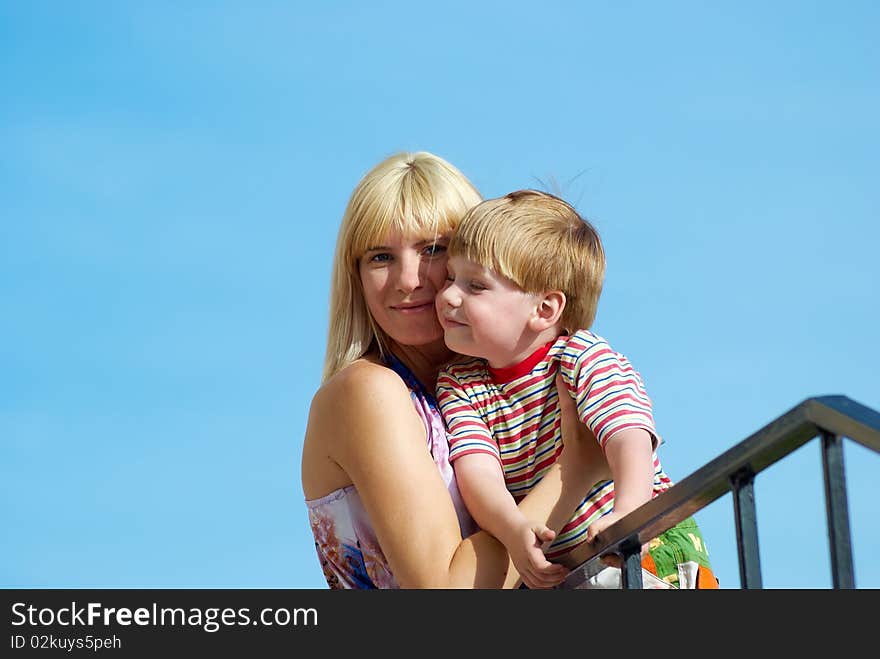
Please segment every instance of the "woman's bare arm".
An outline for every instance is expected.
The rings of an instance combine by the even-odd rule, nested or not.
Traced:
[[[423,422],[414,409],[408,389],[396,374],[384,367],[364,361],[355,363],[326,383],[313,399],[305,443],[310,450],[317,446],[345,473],[357,490],[372,523],[379,543],[397,581],[403,588],[452,587],[501,587],[507,567],[507,554],[499,542],[486,533],[463,542],[451,497],[426,447],[426,432]]]
[[[355,486],[373,524],[376,535],[398,583],[404,588],[497,588],[514,585],[518,577],[502,544],[483,531],[462,540],[451,498],[426,447],[425,428],[402,381],[391,370],[368,362],[357,362],[323,386],[313,400],[306,436],[304,458],[318,465],[320,455],[339,467]],[[556,529],[570,516],[593,479],[583,468],[583,446],[566,446],[563,457],[520,504],[529,518],[545,522],[557,518]],[[310,498],[327,493],[314,491],[319,485],[312,482]],[[303,464],[304,474],[313,465]],[[560,566],[560,580],[567,571]]]

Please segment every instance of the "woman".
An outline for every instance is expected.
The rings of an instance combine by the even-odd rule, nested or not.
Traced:
[[[433,396],[437,373],[454,355],[445,347],[433,300],[445,282],[447,240],[466,211],[482,199],[476,189],[457,169],[435,155],[423,153],[393,155],[368,172],[355,189],[342,219],[333,266],[328,343],[322,384],[311,405],[302,458],[302,482],[319,558],[331,588],[512,587],[519,579],[502,545],[486,532],[477,532],[460,498],[449,462],[444,427]],[[553,539],[552,527],[567,518],[588,486],[607,475],[607,464],[588,474],[573,467],[581,463],[604,464],[594,442],[570,441],[557,464],[519,506],[530,519],[540,520],[535,529],[542,541]],[[535,567],[542,586],[554,586],[568,573],[564,567],[547,563]],[[566,422],[567,430],[579,424]]]

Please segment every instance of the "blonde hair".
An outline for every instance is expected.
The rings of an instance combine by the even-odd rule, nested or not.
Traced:
[[[406,238],[428,235],[443,235],[453,231],[467,210],[481,201],[480,193],[463,174],[448,162],[428,152],[404,153],[391,155],[368,172],[354,189],[343,216],[337,240],[331,279],[330,311],[327,346],[322,377],[322,383],[373,348],[383,353],[387,337],[373,320],[364,299],[358,266],[359,260],[366,250],[383,241],[390,231],[396,231]]]
[[[540,293],[551,290],[560,290],[566,295],[566,303],[561,318],[562,325],[570,331],[589,329],[594,320],[605,275],[605,256],[599,235],[591,224],[579,215],[575,209],[559,197],[535,190],[519,190],[502,197],[485,201],[470,210],[462,220],[447,249],[450,256],[462,256],[506,277],[528,293]]]

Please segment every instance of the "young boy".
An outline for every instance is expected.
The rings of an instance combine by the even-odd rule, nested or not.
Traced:
[[[598,234],[568,203],[552,195],[526,189],[478,204],[465,215],[448,248],[448,279],[435,303],[449,349],[478,358],[456,362],[440,374],[437,386],[437,400],[449,430],[450,453],[461,494],[477,523],[505,544],[526,585],[531,586],[548,558],[562,563],[569,552],[672,485],[654,452],[660,442],[654,427],[651,403],[640,377],[624,356],[613,351],[605,340],[590,331],[604,279],[605,256]],[[556,375],[560,372],[581,417],[603,449],[614,480],[596,483],[547,549],[546,560],[531,524],[519,511],[515,503],[527,494],[562,450]],[[718,588],[697,525],[691,517],[650,542],[642,567],[671,586],[683,588]],[[593,579],[595,587],[608,586],[608,574]]]

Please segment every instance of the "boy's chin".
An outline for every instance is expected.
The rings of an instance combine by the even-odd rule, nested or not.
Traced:
[[[458,345],[457,341],[451,340],[448,336],[444,336],[444,340],[447,347],[451,350],[455,352],[460,355],[474,357],[479,357],[480,355],[475,354],[465,346]]]

